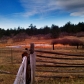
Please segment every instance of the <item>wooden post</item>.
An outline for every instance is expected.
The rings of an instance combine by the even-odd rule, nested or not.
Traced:
[[[35,73],[36,61],[36,56],[34,50],[34,43],[31,43],[30,46],[30,60],[31,72],[31,84],[34,84],[35,80]]]
[[[30,46],[30,54],[33,54],[34,52],[34,43],[31,43]]]

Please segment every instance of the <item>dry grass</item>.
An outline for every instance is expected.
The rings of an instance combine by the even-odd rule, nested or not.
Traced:
[[[47,40],[29,39],[27,39],[23,42],[18,42],[11,44],[0,44],[0,68],[1,71],[7,71],[11,73],[12,74],[8,74],[0,72],[0,84],[13,84],[13,83],[15,79],[15,75],[16,77],[17,72],[22,60],[21,55],[23,51],[24,47],[20,49],[5,48],[5,46],[12,45],[28,44],[30,44],[32,42],[36,44],[44,44],[44,46],[39,46],[35,47],[35,49],[48,50],[52,51],[52,45],[48,46],[45,46],[45,44],[50,44],[52,40],[51,39]],[[63,79],[65,78],[57,79],[57,80],[50,78],[52,79],[44,80],[44,79],[42,80],[41,81],[39,77],[38,79],[35,80],[37,80],[36,84],[84,84],[84,78],[80,79],[77,78],[73,79],[75,78]],[[66,45],[67,46],[59,45],[55,45],[55,49],[54,51],[63,53],[76,54],[84,54],[84,50],[82,48],[81,50],[81,46],[79,49],[76,49],[76,47],[73,47]],[[61,69],[62,68],[52,68],[50,69],[59,70],[68,71],[72,71],[72,72],[77,70],[78,71],[82,71],[80,70],[84,71],[84,68],[67,68],[69,69],[65,68]],[[68,63],[73,63],[71,62],[73,61],[61,60],[63,61],[59,60],[55,60],[47,59],[49,61],[65,62],[66,61]],[[55,75],[52,73],[48,73],[36,72],[36,74],[41,75],[41,74],[44,75],[53,75],[51,74]],[[74,63],[84,63],[83,59],[82,61],[80,60],[76,60],[74,61],[72,62]],[[79,39],[84,41],[84,37],[80,37]],[[39,53],[42,55],[50,56],[50,54],[46,55],[48,54],[43,54]],[[42,68],[39,69],[46,69],[44,70],[48,69],[44,67]],[[63,73],[59,74],[61,73],[57,73],[57,75],[61,75]],[[65,37],[68,38],[76,38],[74,37]],[[43,58],[43,59],[40,60],[47,60]],[[24,46],[27,47],[29,48],[29,46]],[[54,56],[58,56],[56,55],[51,55]],[[66,73],[63,74],[66,75]],[[41,58],[36,58],[39,59]],[[37,54],[39,54],[38,52]],[[61,55],[60,57],[62,57]],[[68,75],[70,75],[69,73]]]
[[[13,84],[13,83],[15,79],[15,77],[17,73],[19,67],[22,59],[21,60],[21,56],[22,50],[14,49],[15,50],[12,49],[12,57],[13,57],[11,62],[11,52],[10,54],[11,50],[11,49],[6,49],[8,48],[4,49],[8,51],[5,51],[0,54],[0,70],[5,71],[7,71],[11,73],[12,74],[8,74],[2,73],[0,71],[0,84]],[[51,84],[52,81],[53,83],[54,84],[60,84],[58,83],[63,84],[69,84],[73,83],[71,84],[80,84],[77,79],[76,83],[74,82],[72,83],[72,81],[69,83],[69,81],[72,79],[68,79],[68,81],[65,81],[65,78],[63,82],[62,78],[61,81],[59,78],[59,81],[54,79],[48,79],[48,81],[47,81],[43,79],[45,81],[41,81],[40,78],[36,79],[36,82],[37,80],[36,84]],[[70,49],[67,50],[66,48],[64,49],[62,49],[58,48],[57,50],[57,47],[55,51],[60,52],[58,51],[65,53],[65,52],[68,53],[74,53],[78,54],[76,53],[81,54],[79,53],[83,54],[84,52],[84,50],[80,50],[79,48],[79,50],[75,49],[76,50],[72,49],[74,50]],[[41,73],[37,72],[36,73],[36,74],[41,75],[41,74],[44,75],[55,75],[52,73],[45,73],[39,72]],[[64,71],[68,70],[75,71],[76,69],[74,68],[75,69],[71,68],[68,68],[70,69],[63,68],[62,70]],[[48,61],[50,60],[51,61],[64,62],[66,61],[54,60],[47,59]],[[83,81],[82,79],[80,80],[79,78],[79,81],[83,82],[82,84],[84,83],[84,82]],[[57,68],[50,68],[52,69],[60,70]],[[73,61],[76,63],[81,62],[79,61]],[[45,69],[45,70],[48,68],[39,68],[41,69]],[[62,75],[59,73],[57,73],[57,75]],[[47,54],[43,54],[41,55],[46,55],[47,57]],[[66,75],[66,73],[62,73],[65,75]],[[81,70],[82,70],[84,70],[82,67]],[[46,59],[42,59],[42,60],[46,60]],[[70,62],[72,61],[68,61],[66,62]],[[4,50],[3,49],[1,49],[2,51]],[[48,56],[50,56],[49,53]],[[83,64],[84,62],[84,61],[82,62]],[[79,70],[81,69],[77,69],[78,70]],[[56,56],[55,54],[54,56]],[[61,68],[59,69],[61,70]],[[69,73],[68,75],[70,75]],[[73,80],[74,81],[74,78]]]

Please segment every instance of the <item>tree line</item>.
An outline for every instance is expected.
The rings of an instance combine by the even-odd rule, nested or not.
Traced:
[[[10,38],[13,34],[13,36],[18,34],[22,32],[23,33],[24,32],[28,35],[30,36],[35,35],[44,34],[42,35],[51,34],[51,37],[54,38],[58,37],[60,34],[61,33],[66,32],[64,33],[73,34],[80,32],[84,32],[84,22],[80,22],[77,24],[72,24],[71,22],[67,22],[64,26],[60,27],[54,24],[51,25],[51,27],[45,26],[42,28],[37,28],[35,25],[31,24],[30,25],[28,28],[24,28],[20,27],[12,29],[12,28],[6,30],[1,28],[0,29],[0,38],[4,36],[10,36]]]

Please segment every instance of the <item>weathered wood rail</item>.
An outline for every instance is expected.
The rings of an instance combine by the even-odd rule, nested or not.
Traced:
[[[54,51],[37,50],[33,50],[36,52],[36,76],[34,77],[42,79],[40,78],[61,78],[65,77],[63,78],[76,77],[80,77],[78,78],[84,77],[84,55],[82,54],[71,54],[61,53]]]

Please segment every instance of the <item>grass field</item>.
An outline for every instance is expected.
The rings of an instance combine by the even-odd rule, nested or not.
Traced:
[[[18,49],[12,48],[7,48],[4,46],[11,45],[13,44],[0,44],[1,48],[0,49],[0,84],[13,84],[14,81],[18,70],[22,60],[21,55],[24,49],[24,47],[20,49],[16,48]],[[50,78],[45,80],[45,79],[44,77],[42,81],[40,78],[36,78],[36,80],[35,84],[84,84],[84,78],[79,78],[70,76],[69,78],[54,78],[56,79]],[[80,47],[79,49],[76,49],[76,47],[74,47],[66,45],[66,46],[61,45],[57,45],[56,44],[55,49],[54,51],[63,53],[74,54],[84,54],[84,50]],[[26,40],[25,42],[19,43],[15,43],[12,45],[27,44],[31,44],[29,43],[33,42],[37,44],[39,43],[50,44],[51,42],[51,40]],[[74,69],[70,68],[70,69],[63,68],[62,70],[65,71],[70,71],[68,70],[75,71],[82,71],[81,75],[82,74],[84,74],[84,68],[72,68]],[[52,51],[52,45],[48,46],[47,47],[45,46],[42,47],[42,46],[35,47],[35,49],[46,50]],[[48,73],[36,72],[36,75],[49,75],[54,73]],[[82,60],[77,60],[73,61],[75,63],[84,63],[84,61]],[[58,62],[65,62],[65,60],[56,60]],[[73,62],[72,61],[68,61],[66,60],[67,63],[71,63]],[[62,69],[61,68],[59,69],[60,68],[55,69],[59,71],[60,70]],[[84,38],[79,38],[80,40],[84,40]],[[62,73],[57,73],[59,76],[59,74],[62,75]],[[52,60],[48,59],[50,61],[56,61],[54,60]],[[47,54],[43,54],[41,55],[46,55],[47,57]],[[42,69],[47,69],[45,68],[39,68]],[[36,57],[38,58],[36,59],[40,59],[41,58]],[[24,46],[27,47],[29,48],[29,46]],[[41,59],[42,60],[47,60],[45,59]],[[55,56],[57,55],[52,55]],[[38,52],[37,54],[39,54]]]

